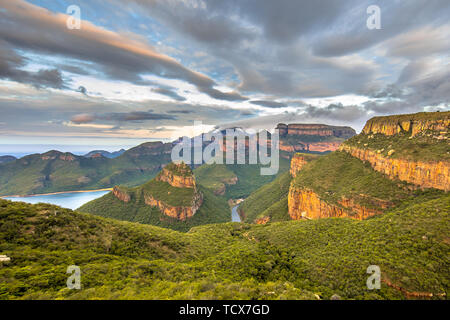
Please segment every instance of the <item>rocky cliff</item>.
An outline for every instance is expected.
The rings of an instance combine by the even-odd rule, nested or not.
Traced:
[[[300,154],[295,154],[291,160],[290,173],[292,177],[296,177],[297,172],[301,170],[301,169],[307,162],[304,156]]]
[[[446,161],[437,161],[433,162],[415,161],[407,160],[399,158],[394,158],[386,157],[374,151],[367,149],[362,149],[346,145],[342,145],[340,149],[361,160],[369,162],[374,170],[384,173],[391,179],[397,179],[417,185],[423,188],[434,188],[447,191],[450,191],[450,162]]]
[[[361,134],[351,138],[341,145],[338,151],[320,159],[329,159],[316,166],[301,170],[306,162],[300,157],[293,157],[291,164],[291,174],[295,178],[290,187],[288,198],[288,206],[289,214],[292,219],[311,219],[327,217],[347,217],[362,219],[378,214],[401,203],[402,199],[410,199],[420,194],[419,188],[432,188],[450,191],[450,148],[449,144],[450,130],[449,112],[442,113],[424,113],[374,118],[368,121]],[[369,163],[372,169],[364,164]]]
[[[189,166],[183,163],[179,164],[170,163],[169,165],[165,166],[155,179],[140,187],[127,191],[126,189],[116,186],[112,192],[114,196],[122,202],[129,203],[132,199],[131,194],[135,194],[136,201],[142,194],[145,205],[157,208],[166,216],[183,221],[193,217],[203,203],[203,194],[197,188],[194,176]]]
[[[338,150],[343,141],[316,142],[301,142],[300,140],[294,144],[281,140],[280,143],[280,150],[292,153],[295,152],[309,151],[310,152],[322,152],[333,151]]]
[[[369,162],[374,170],[384,173],[391,179],[397,179],[411,183],[423,188],[434,188],[446,191],[450,190],[450,112],[434,112],[430,113],[422,113],[380,117],[371,118],[366,124],[361,134],[349,140],[339,148],[360,160]]]
[[[118,199],[121,201],[126,203],[130,202],[131,198],[130,194],[125,190],[122,188],[118,186],[115,186],[112,191],[113,195]]]
[[[190,218],[195,215],[195,214],[203,203],[203,196],[201,192],[196,192],[193,198],[190,206],[172,206],[165,203],[164,201],[156,199],[150,194],[144,194],[144,199],[146,204],[151,206],[156,207],[164,214],[169,217],[180,220],[184,221]]]
[[[298,188],[291,186],[288,197],[288,211],[290,216],[293,220],[325,218],[334,217],[347,217],[361,220],[374,215],[382,213],[382,210],[378,210],[362,206],[349,199],[344,198],[339,201],[339,205],[330,204],[322,200],[316,193],[311,190],[302,188]],[[380,201],[379,206],[381,208],[386,208],[387,204]]]
[[[195,180],[191,170],[186,164],[183,163],[178,165],[171,164],[164,167],[160,174],[156,178],[156,180],[166,182],[170,184],[171,186],[179,188],[196,188]]]
[[[403,132],[407,132],[414,136],[422,132],[428,131],[443,132],[447,132],[450,125],[450,112],[439,112],[427,113],[423,112],[421,113],[400,115],[396,116],[392,116],[374,117],[368,121],[363,129],[362,133],[367,134],[375,134],[379,133],[390,136],[398,134]]]
[[[291,161],[290,169],[290,173],[293,178],[295,178],[297,174],[308,162],[317,158],[318,157],[317,155],[309,154],[296,153],[292,158]]]
[[[356,134],[355,130],[349,127],[342,127],[319,124],[291,124],[287,125],[281,123],[275,128],[279,130],[280,138],[280,150],[292,153],[305,151],[310,152],[324,152],[337,150],[344,140],[353,136]]]
[[[280,136],[293,135],[304,135],[327,136],[340,137],[344,138],[348,138],[356,134],[355,130],[349,127],[333,126],[326,125],[322,124],[286,124],[281,123],[277,125],[276,129],[279,129]]]

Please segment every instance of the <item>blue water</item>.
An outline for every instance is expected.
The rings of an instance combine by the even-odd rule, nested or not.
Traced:
[[[239,206],[240,205],[236,205],[236,206],[232,208],[232,222],[241,222],[241,220],[239,215],[237,211],[237,210]]]
[[[5,199],[17,202],[24,202],[32,204],[41,203],[47,203],[56,205],[74,210],[86,203],[102,196],[110,191],[93,191],[91,192],[84,192],[82,193],[70,192],[52,195],[43,195],[23,197],[5,197]]]

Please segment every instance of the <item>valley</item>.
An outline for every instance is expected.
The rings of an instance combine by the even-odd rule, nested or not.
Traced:
[[[368,122],[363,132],[344,141],[335,151],[323,153],[296,152],[280,159],[280,173],[272,177],[259,175],[259,165],[202,165],[193,168],[183,163],[161,163],[159,171],[140,185],[116,184],[111,191],[73,211],[48,204],[30,204],[0,200],[0,252],[12,259],[0,264],[0,299],[113,299],[118,298],[147,299],[330,299],[337,296],[341,299],[446,299],[450,284],[449,271],[450,200],[448,191],[449,113],[385,117]],[[65,288],[65,265],[76,264],[83,270],[83,290],[72,291]],[[365,287],[366,269],[371,264],[381,268],[381,290],[370,291]],[[63,160],[59,154],[53,161],[77,161],[66,154]]]

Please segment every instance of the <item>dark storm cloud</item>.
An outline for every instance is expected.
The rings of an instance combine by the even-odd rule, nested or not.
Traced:
[[[23,83],[30,84],[37,88],[43,88],[47,87],[60,89],[66,87],[60,71],[56,69],[42,69],[36,72],[25,71],[21,69],[25,64],[25,59],[6,46],[6,43],[0,41],[0,79],[6,79]]]
[[[160,87],[161,88],[153,88],[152,91],[153,92],[169,97],[177,101],[185,101],[186,99],[186,98],[181,96],[178,94],[172,89]]]
[[[150,110],[148,111],[136,111],[124,113],[116,113],[94,114],[95,115],[87,114],[80,114],[73,117],[71,119],[72,122],[77,124],[90,123],[100,120],[108,121],[125,122],[141,122],[147,120],[174,120],[178,119],[174,116],[164,114],[154,113]]]
[[[130,36],[126,37],[116,33],[99,28],[86,21],[82,21],[82,30],[71,30],[66,27],[66,16],[59,14],[53,14],[46,10],[19,0],[12,2],[4,0],[0,0],[0,4],[5,9],[0,11],[0,38],[12,46],[40,53],[62,55],[86,61],[96,62],[97,67],[110,77],[137,83],[141,82],[143,74],[153,74],[167,78],[184,80],[196,86],[198,90],[215,98],[231,101],[246,99],[237,93],[224,93],[214,88],[216,82],[208,77],[185,67],[174,59],[156,51],[139,38]]]
[[[253,100],[255,101],[250,101],[250,103],[261,106],[271,108],[280,108],[287,107],[287,104],[279,102],[274,101],[260,100]]]
[[[166,113],[175,114],[190,114],[194,112],[193,110],[171,110]]]

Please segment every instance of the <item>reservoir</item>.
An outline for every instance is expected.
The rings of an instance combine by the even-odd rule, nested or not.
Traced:
[[[17,202],[24,202],[32,204],[41,203],[47,203],[56,205],[74,210],[78,208],[88,202],[98,198],[104,195],[110,191],[87,191],[85,192],[69,192],[53,194],[18,197],[3,197],[5,199]]]

